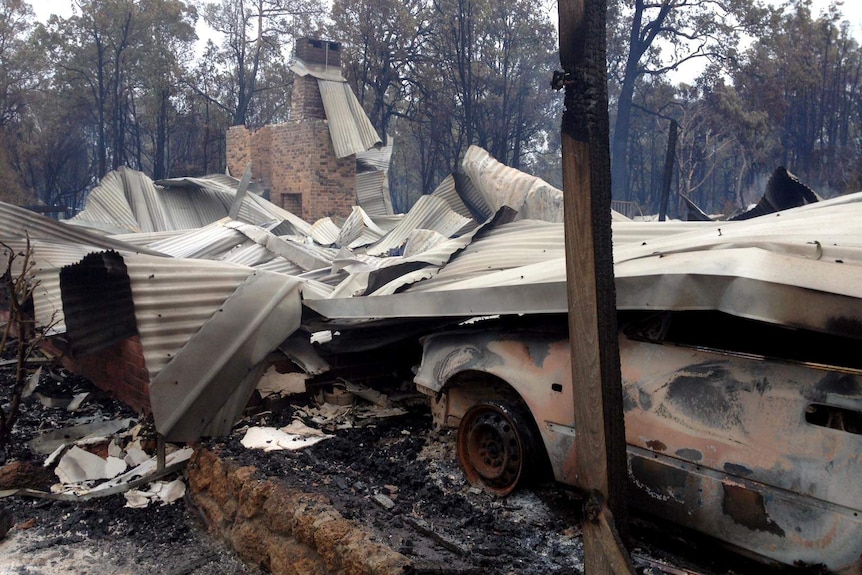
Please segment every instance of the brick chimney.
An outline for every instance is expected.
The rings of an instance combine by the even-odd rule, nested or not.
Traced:
[[[329,70],[341,73],[341,47],[339,43],[330,41],[305,37],[296,40],[295,49],[295,58],[303,63],[307,68],[322,72]],[[299,122],[310,119],[327,119],[316,78],[311,75],[307,75],[303,77],[295,77],[291,101],[291,120]]]
[[[341,48],[340,43],[326,40],[304,37],[296,40],[295,51],[295,57],[301,60],[308,65],[321,65],[338,69],[340,72],[341,66]]]

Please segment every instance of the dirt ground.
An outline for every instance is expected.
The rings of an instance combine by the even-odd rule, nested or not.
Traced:
[[[566,574],[583,572],[583,549],[579,526],[580,500],[574,492],[551,482],[520,490],[506,499],[497,499],[467,484],[456,462],[454,432],[433,430],[427,406],[410,402],[404,415],[356,420],[346,429],[343,422],[329,426],[334,437],[304,450],[265,452],[247,449],[239,443],[249,425],[285,426],[296,417],[316,426],[307,413],[313,404],[304,394],[275,402],[261,403],[239,424],[231,437],[206,441],[204,445],[244,465],[253,465],[267,475],[278,476],[298,489],[326,495],[343,516],[373,529],[379,540],[412,559],[415,573],[478,574]],[[0,543],[0,575],[94,574],[260,574],[203,531],[200,521],[182,502],[139,509],[126,508],[122,494],[80,503],[16,497],[0,498],[0,508],[12,512],[15,526]],[[26,462],[40,464],[44,457],[32,454],[25,443],[40,430],[64,427],[83,417],[121,418],[138,415],[92,388],[88,381],[57,371],[43,375],[39,391],[63,396],[91,390],[92,396],[78,413],[44,406],[35,394],[26,400],[13,444],[0,463]],[[701,573],[763,572],[721,562],[724,554],[714,554],[710,546],[694,547],[688,540],[671,554],[661,550],[650,539],[651,530],[638,528],[634,558],[640,573],[680,573],[682,568]],[[679,540],[663,538],[660,545],[678,547]],[[49,476],[38,487],[46,490],[54,479]]]

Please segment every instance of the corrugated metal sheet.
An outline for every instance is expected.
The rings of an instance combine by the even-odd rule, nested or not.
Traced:
[[[142,231],[132,211],[124,192],[124,182],[121,174],[115,170],[103,176],[99,186],[90,191],[87,197],[85,210],[70,219],[70,222],[96,222],[113,225],[132,232]]]
[[[367,253],[371,255],[385,255],[400,248],[413,230],[420,229],[435,230],[448,238],[464,228],[472,221],[452,211],[444,200],[430,196],[421,196],[405,218],[390,233],[367,249]]]
[[[64,303],[72,346],[86,353],[138,332],[151,381],[150,398],[157,430],[170,441],[190,441],[207,434],[227,433],[254,389],[265,358],[299,326],[300,304],[297,281],[280,275],[225,263],[140,256],[122,257],[114,252],[89,254],[81,263],[66,267],[61,273]]]
[[[136,323],[151,381],[213,314],[217,312],[221,305],[254,270],[244,266],[206,260],[181,260],[136,256],[124,258],[130,280]],[[93,292],[90,297],[105,303],[110,301]]]
[[[30,261],[32,265],[32,283],[35,320],[38,327],[47,329],[46,335],[54,335],[65,332],[65,320],[63,312],[60,288],[59,272],[62,267],[81,260],[92,248],[71,244],[35,240],[30,243]],[[28,247],[25,240],[3,238],[3,243],[17,253],[24,253]],[[17,257],[13,263],[12,274],[19,275],[23,268],[23,258]],[[0,261],[0,271],[5,271],[6,264],[5,249],[1,249],[2,261]]]
[[[341,73],[340,67],[304,63],[301,59],[296,59],[290,66],[290,70],[301,77],[309,75],[317,79],[329,80],[339,82],[346,82]]]
[[[0,202],[0,236],[12,239],[17,239],[29,236],[31,240],[40,239],[94,247],[95,248],[123,250],[158,255],[154,250],[135,246],[100,234],[55,221],[25,209]]]
[[[500,271],[557,259],[565,256],[562,225],[539,221],[519,220],[488,231],[481,237],[454,255],[434,279],[415,285],[410,289],[420,290],[442,289],[445,285],[463,281]]]
[[[352,248],[368,245],[378,240],[386,234],[387,232],[379,227],[374,222],[362,208],[358,206],[354,206],[350,214],[342,226],[338,237],[336,243],[339,247],[348,246]]]
[[[473,182],[470,177],[462,173],[454,173],[453,176],[456,192],[464,204],[468,209],[474,219],[481,222],[486,220],[492,216],[494,212],[486,201],[478,188]]]
[[[136,246],[147,247],[154,242],[166,240],[176,237],[186,232],[183,230],[170,230],[168,231],[131,233],[113,234],[108,237]]]
[[[357,165],[358,171],[372,170],[375,171],[388,171],[390,166],[393,149],[393,140],[392,136],[388,136],[388,143],[387,145],[357,153]]]
[[[88,195],[85,209],[69,222],[115,233],[158,232],[162,231],[196,229],[227,217],[239,182],[235,179],[220,175],[197,178],[178,178],[160,181],[167,187],[155,185],[145,174],[126,168],[105,175],[100,185]],[[300,218],[254,194],[244,196],[237,218],[241,221],[260,225],[285,221],[294,233],[307,233],[310,226]]]
[[[247,243],[235,248],[218,259],[221,261],[252,267],[257,267],[273,260],[276,256],[268,250],[262,245],[248,241]],[[301,269],[297,266],[293,266],[297,271]]]
[[[478,189],[486,203],[494,213],[504,204],[518,211],[522,219],[542,220],[552,222],[562,222],[563,193],[539,178],[509,167],[497,161],[486,151],[476,146],[470,146],[462,162],[462,169]]]
[[[459,214],[466,218],[472,218],[473,215],[459,195],[456,188],[454,175],[449,174],[430,195],[438,197],[446,201],[450,208]]]
[[[238,231],[224,226],[222,222],[216,222],[201,228],[193,230],[169,239],[155,242],[150,246],[177,259],[178,258],[217,259],[229,251],[245,242],[246,238]]]
[[[698,224],[674,226],[684,232],[632,243],[632,237],[645,237],[642,230],[620,235],[626,239],[615,246],[617,299],[619,309],[692,310],[717,310],[742,317],[840,335],[862,338],[862,305],[862,232],[856,223],[862,218],[862,193],[850,198],[845,197],[747,221]],[[430,317],[436,313],[469,314],[481,309],[505,313],[566,311],[562,224],[520,221],[489,231],[456,255],[436,274],[426,269],[407,269],[403,277],[392,280],[403,285],[427,275],[430,279],[413,283],[404,294],[385,295],[382,302],[369,301],[376,298],[356,298],[352,301],[314,302],[313,309],[330,317],[405,317]],[[616,231],[644,224],[622,222],[614,225]],[[558,294],[554,301],[532,301],[538,297],[549,297],[549,293]],[[389,286],[375,293],[394,293]],[[486,300],[478,300],[474,293],[485,293]],[[551,293],[536,289],[546,284]]]
[[[415,230],[409,235],[405,245],[403,257],[408,258],[424,253],[449,240],[447,237],[433,230]]]
[[[295,241],[291,239],[278,237],[270,232],[259,227],[240,222],[224,221],[225,227],[236,230],[252,241],[262,246],[275,255],[291,262],[306,271],[328,267],[337,252],[334,250]]]
[[[166,193],[166,198],[178,201],[186,194],[201,193],[203,197],[197,196],[187,209],[195,210],[208,209],[207,214],[200,214],[200,222],[190,227],[199,227],[227,216],[240,181],[227,175],[214,174],[196,178],[189,177],[161,180],[157,183],[166,186],[165,192],[175,191],[177,196]],[[238,216],[240,221],[261,225],[282,221],[289,225],[289,233],[307,234],[310,225],[299,217],[259,196],[261,190],[259,184],[251,183],[249,187],[249,194],[244,197]],[[203,200],[209,196],[211,201]],[[213,198],[219,201],[214,203]]]
[[[388,215],[393,213],[388,183],[388,172],[378,171],[369,171],[367,172],[361,172],[356,174],[356,190],[357,202],[369,215]]]
[[[301,314],[299,282],[278,274],[258,271],[248,275],[218,307],[211,316],[151,382],[150,394],[156,428],[167,439],[173,441],[194,441],[202,435],[223,435],[229,432],[248,401],[265,366],[265,359],[299,327]]]
[[[318,83],[324,106],[334,149],[337,157],[342,158],[367,150],[381,143],[380,138],[349,86],[346,82],[342,82],[319,79]]]
[[[309,234],[312,239],[317,243],[324,246],[329,246],[333,245],[337,242],[341,230],[332,220],[330,217],[325,217],[316,221],[311,227]]]

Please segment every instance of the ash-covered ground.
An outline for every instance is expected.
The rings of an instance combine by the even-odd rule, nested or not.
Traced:
[[[16,496],[0,498],[0,515],[10,515],[12,526],[5,538],[0,538],[0,575],[55,575],[59,573],[74,575],[149,575],[154,573],[174,575],[261,574],[260,570],[243,563],[228,549],[206,533],[197,517],[188,510],[182,501],[163,506],[153,505],[144,509],[125,508],[125,497],[120,494],[84,502],[67,502]],[[47,491],[57,479],[52,472],[41,467],[45,457],[31,452],[26,443],[41,431],[59,429],[94,418],[117,419],[138,416],[127,407],[94,388],[88,380],[46,367],[34,394],[24,399],[19,420],[13,431],[13,440],[5,451],[0,450],[0,478],[5,477],[3,471],[15,468],[18,485],[2,485],[0,489],[27,487]],[[83,391],[91,394],[79,410],[71,413],[62,407],[47,407],[42,403],[59,403]],[[12,368],[0,368],[0,402],[6,409],[13,376]]]
[[[306,415],[313,404],[307,396],[299,395],[253,408],[230,437],[206,441],[208,446],[243,464],[254,465],[265,474],[280,477],[296,488],[326,495],[344,516],[371,528],[394,549],[413,559],[416,574],[566,574],[583,572],[583,549],[580,534],[580,500],[576,493],[550,481],[519,492],[500,500],[468,485],[457,465],[454,431],[433,431],[428,406],[412,403],[402,416],[356,420],[350,429],[328,429],[335,437],[303,450],[266,452],[246,449],[240,443],[246,428],[254,425],[285,426],[296,416],[314,425]],[[0,543],[0,575],[94,574],[253,574],[261,571],[244,563],[205,532],[197,517],[182,503],[138,509],[126,508],[122,494],[86,502],[60,502],[14,496],[0,499],[0,508],[11,512],[15,526]],[[106,397],[84,379],[45,369],[38,392],[46,396],[67,397],[86,390],[92,393],[80,411],[72,413],[57,407],[45,407],[36,394],[26,399],[11,447],[2,455],[5,464],[32,464],[31,487],[45,490],[57,479],[39,467],[44,457],[31,454],[26,442],[41,430],[62,428],[89,417],[113,418],[136,417],[125,406]],[[700,573],[763,572],[761,567],[744,568],[737,563],[717,563],[710,544],[697,548],[686,542],[673,556],[643,539],[646,532],[638,528],[634,560],[640,573],[679,573],[682,567]],[[5,405],[10,373],[0,369],[0,392]],[[673,540],[663,537],[659,545],[673,544]],[[674,566],[661,571],[658,561]]]

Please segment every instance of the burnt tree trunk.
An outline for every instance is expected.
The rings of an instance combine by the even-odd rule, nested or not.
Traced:
[[[659,214],[659,221],[665,221],[667,216],[668,202],[672,180],[677,141],[678,131],[678,124],[675,120],[671,120],[669,130],[667,147],[664,167]]]

